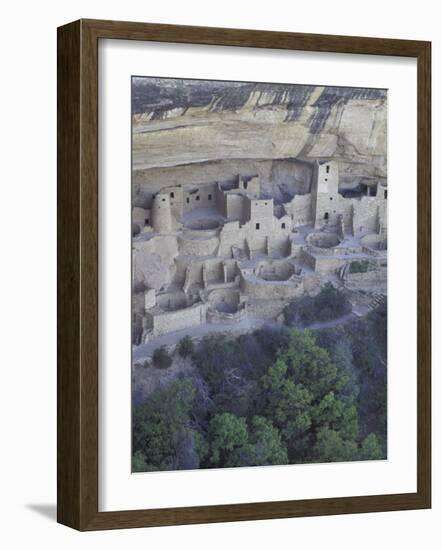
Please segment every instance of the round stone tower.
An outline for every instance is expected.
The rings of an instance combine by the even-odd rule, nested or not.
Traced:
[[[152,218],[153,228],[155,232],[160,233],[170,233],[172,230],[172,220],[170,200],[169,194],[159,192],[154,198],[152,209]]]

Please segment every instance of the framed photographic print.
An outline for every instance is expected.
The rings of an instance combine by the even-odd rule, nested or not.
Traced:
[[[58,30],[58,521],[80,530],[88,530],[428,508],[431,504],[430,399],[430,42],[86,20],[79,20]]]

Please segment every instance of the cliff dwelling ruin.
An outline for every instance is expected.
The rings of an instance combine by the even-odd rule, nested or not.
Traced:
[[[233,324],[246,319],[277,320],[285,305],[299,297],[317,292],[329,281],[336,286],[357,289],[385,288],[387,276],[387,178],[363,177],[354,185],[340,181],[339,162],[329,159],[309,163],[309,184],[290,194],[290,186],[276,198],[269,191],[268,181],[264,186],[260,175],[240,174],[228,181],[187,182],[164,185],[145,199],[143,205],[134,205],[132,214],[133,250],[133,345],[145,343],[156,337],[186,329],[191,334],[192,328],[207,324]]]

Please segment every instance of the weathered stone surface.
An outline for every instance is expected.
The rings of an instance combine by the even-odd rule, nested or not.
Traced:
[[[152,167],[167,167],[227,159],[281,159],[295,157],[299,160],[313,161],[331,157],[340,161],[342,177],[373,176],[386,176],[386,154],[387,94],[386,90],[303,86],[197,82],[170,80],[166,88],[162,82],[162,101],[158,102],[157,92],[158,84],[150,84],[150,96],[143,87],[141,79],[135,86],[133,125],[133,156],[135,172]]]

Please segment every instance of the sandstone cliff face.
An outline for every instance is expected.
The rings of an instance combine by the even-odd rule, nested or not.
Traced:
[[[285,172],[280,161],[272,165],[272,160],[296,159],[294,166],[295,177],[299,172],[300,185],[306,180],[304,164],[332,157],[339,162],[342,180],[351,183],[366,177],[386,178],[387,164],[387,90],[242,83],[234,83],[141,78],[133,80],[133,158],[134,182],[139,190],[154,180],[160,185],[170,184],[166,180],[184,178],[184,182],[212,177],[219,180],[228,179],[235,168],[258,172],[262,169],[262,176]]]

